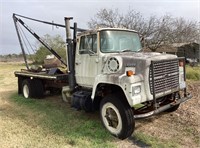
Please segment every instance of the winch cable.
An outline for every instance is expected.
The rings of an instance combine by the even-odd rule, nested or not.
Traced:
[[[33,53],[34,55],[35,53],[35,52],[33,48],[26,35],[24,32],[24,31],[20,25],[19,24],[20,33],[23,40],[24,44],[25,45],[30,57],[31,57],[32,61],[35,61],[33,57],[32,57],[29,49],[26,43],[27,42],[29,46]],[[25,42],[25,40],[26,40],[26,41]]]
[[[24,36],[30,47],[34,54],[36,53],[36,50],[34,50],[26,35],[24,32],[24,31],[20,25],[20,29],[21,29]]]
[[[34,61],[35,61],[33,57],[32,57],[29,49],[26,42],[27,40],[28,43],[31,48],[33,52],[34,53],[35,53],[32,47],[25,34],[23,30],[20,25],[18,25],[19,27],[19,32],[22,38],[22,40],[26,48],[25,49],[27,50],[28,54],[33,62]],[[25,42],[25,38],[26,40]]]
[[[22,41],[19,31],[19,27],[17,23],[18,20],[17,19],[13,14],[14,27],[15,26],[16,31],[17,35],[20,45],[22,52],[22,53],[26,67],[29,71],[29,68],[26,55]]]
[[[51,48],[47,42],[46,42],[39,36],[25,23],[19,18],[16,17],[14,13],[13,15],[13,19],[17,22],[18,22],[22,25],[23,25],[24,28],[31,34],[43,45],[45,46],[43,47],[45,47],[57,58],[61,61],[61,63],[65,65],[66,67],[67,65],[63,60],[60,55],[56,54],[58,53],[56,52]]]
[[[22,39],[22,41],[26,48],[25,48],[28,53],[29,56],[30,54],[30,52],[28,48],[23,35],[21,29],[19,29],[19,32]]]

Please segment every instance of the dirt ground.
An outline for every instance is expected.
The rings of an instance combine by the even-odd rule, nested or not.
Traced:
[[[193,82],[189,81],[188,84],[188,91],[192,93],[193,98],[185,103],[183,103],[177,111],[172,113],[163,113],[159,115],[146,119],[138,120],[136,122],[136,127],[135,132],[137,133],[142,132],[147,135],[153,136],[162,141],[169,141],[172,143],[176,143],[178,147],[200,147],[200,110],[199,111],[200,105],[200,81]],[[21,68],[23,66],[16,66],[0,63],[0,143],[1,147],[17,147],[21,145],[25,145],[28,147],[33,145],[28,137],[30,137],[32,130],[34,130],[39,133],[35,139],[41,138],[43,139],[41,147],[45,146],[45,143],[49,143],[50,141],[57,141],[58,145],[55,145],[55,147],[72,147],[64,143],[64,137],[56,138],[56,135],[46,136],[37,125],[34,129],[30,129],[28,124],[14,118],[12,120],[12,115],[13,108],[18,107],[14,103],[9,101],[10,95],[17,92],[17,80],[12,73],[17,69]],[[114,141],[118,147],[143,147],[144,145],[135,140],[133,137],[123,141],[119,140]],[[54,147],[54,143],[52,142],[52,147]]]
[[[150,135],[154,137],[156,137],[160,140],[166,142],[166,146],[166,147],[170,147],[170,144],[175,145],[173,144],[177,145],[174,147],[178,147],[189,148],[187,147],[195,148],[199,147],[200,148],[200,92],[199,94],[200,88],[200,81],[195,81],[197,82],[188,82],[188,92],[191,92],[193,96],[192,99],[189,100],[181,105],[178,110],[172,113],[162,113],[159,115],[154,116],[150,118],[137,120],[136,123],[136,127],[135,132],[142,132],[145,134]],[[124,145],[128,147],[143,147],[143,144],[136,144],[136,142],[138,142],[131,138],[123,142],[119,142],[119,147],[124,147]],[[168,144],[167,141],[168,141],[170,142]]]
[[[200,96],[198,91],[200,91],[200,82],[194,82],[188,84],[188,91],[192,93],[193,97],[192,99],[182,104],[178,110],[172,113],[162,114],[149,119],[139,121],[138,130],[141,129],[139,130],[145,131],[145,132],[160,138],[161,139],[172,139],[177,140],[179,144],[180,143],[182,147],[195,147],[200,146],[199,144],[200,128],[200,115],[199,111],[200,103]],[[145,122],[147,124],[144,126]]]

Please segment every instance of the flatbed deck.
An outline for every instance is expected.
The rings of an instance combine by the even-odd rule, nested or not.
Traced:
[[[16,77],[22,76],[25,77],[29,77],[42,79],[55,80],[67,80],[68,78],[68,74],[57,74],[51,75],[46,72],[47,71],[38,72],[22,71],[15,71],[14,73]]]

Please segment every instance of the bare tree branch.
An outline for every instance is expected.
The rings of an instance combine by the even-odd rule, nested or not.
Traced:
[[[145,46],[154,51],[162,45],[167,44],[185,42],[194,42],[199,40],[199,32],[200,32],[198,23],[193,21],[187,21],[183,18],[174,18],[170,15],[165,15],[161,17],[153,16],[152,16],[147,19],[144,18],[141,13],[136,11],[132,9],[129,9],[124,15],[120,13],[118,9],[102,9],[97,12],[97,14],[88,22],[88,26],[93,29],[95,28],[102,27],[117,27],[130,29],[138,31],[141,36],[141,37],[145,38]]]

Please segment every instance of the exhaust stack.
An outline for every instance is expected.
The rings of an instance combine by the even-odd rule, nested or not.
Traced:
[[[66,33],[66,39],[67,47],[66,45],[67,50],[66,48],[67,56],[68,68],[69,78],[68,76],[69,80],[68,79],[69,83],[69,86],[71,91],[73,91],[75,87],[76,84],[75,79],[75,69],[74,65],[75,61],[74,51],[73,47],[74,49],[72,42],[76,43],[72,39],[70,27],[70,20],[74,18],[72,17],[65,17]],[[78,29],[74,28],[74,32]]]

